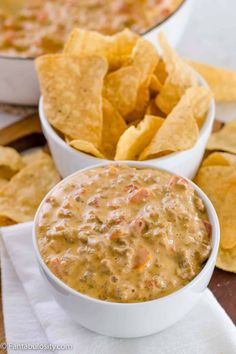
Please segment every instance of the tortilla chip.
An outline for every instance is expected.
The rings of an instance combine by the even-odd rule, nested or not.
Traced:
[[[143,117],[150,98],[149,87],[151,81],[152,75],[159,60],[160,59],[156,49],[150,42],[142,38],[140,38],[137,42],[132,52],[130,60],[130,64],[139,70],[140,74],[139,78],[140,78],[135,110],[128,115],[130,116],[126,116],[126,120],[130,122]]]
[[[71,138],[65,135],[64,138],[65,142],[69,145],[72,140]]]
[[[76,149],[86,153],[88,153],[96,157],[105,159],[114,159],[116,149],[116,145],[122,133],[127,129],[127,125],[124,120],[118,112],[112,105],[109,101],[103,98],[103,118],[102,141],[100,147],[96,148],[92,143],[80,140],[72,140],[67,137],[64,138],[68,144]]]
[[[20,154],[14,149],[10,147],[8,147],[0,146],[0,179],[9,179],[21,169],[24,167],[24,163]]]
[[[131,123],[137,121],[137,120],[141,120],[144,116],[150,99],[150,95],[149,88],[144,85],[142,85],[139,89],[137,95],[136,106],[134,110],[129,114],[125,116],[125,119],[127,123]]]
[[[141,154],[139,159],[141,160],[154,158],[155,157],[162,156],[173,152],[185,150],[192,148],[197,141],[199,132],[197,124],[194,118],[191,106],[186,105],[186,100],[184,96],[177,105],[167,117],[160,128],[157,132],[154,137],[150,143]]]
[[[152,98],[149,102],[145,112],[146,115],[151,115],[158,116],[164,118],[165,118],[165,116],[156,105],[154,98],[153,100]]]
[[[44,197],[53,186],[60,181],[60,177],[50,156],[44,153],[42,156],[26,166],[15,175],[0,192],[0,219],[10,219],[12,223],[17,223],[29,221],[33,219],[36,211],[40,203]]]
[[[221,204],[220,211],[218,216],[219,216],[221,235],[221,247],[225,249],[230,249],[236,246],[236,180],[235,180],[233,185],[231,185],[226,194],[221,202]],[[219,181],[219,188],[221,188],[221,181]]]
[[[208,112],[210,104],[212,97],[211,91],[208,88],[204,87],[203,87],[198,86],[187,89],[183,97],[186,101],[186,104],[190,106],[192,109],[193,114],[195,119],[196,119],[198,126],[201,127]]]
[[[109,69],[112,70],[118,69],[120,67],[127,61],[127,57],[131,54],[133,48],[138,39],[138,35],[128,29],[126,29],[112,36],[107,36],[94,31],[89,31],[81,29],[75,28],[71,33],[65,45],[64,52],[71,55],[99,55],[104,56],[107,60],[109,65]]]
[[[143,150],[147,146],[162,124],[164,120],[162,118],[149,115],[146,115],[142,121],[136,126],[138,127],[131,126],[124,132],[119,141],[117,145],[117,149],[116,153],[115,160],[133,160],[137,159],[139,155]]]
[[[226,271],[232,272],[236,273],[236,247],[234,247],[230,249],[225,250],[220,247],[218,253],[216,265],[217,267]]]
[[[0,227],[4,227],[9,226],[16,224],[16,222],[15,222],[9,218],[5,217],[0,215]]]
[[[194,181],[207,195],[210,199],[214,206],[219,217],[219,215],[221,206],[226,194],[230,188],[236,181],[236,169],[232,166],[224,166],[222,169],[222,166],[203,166],[198,172],[194,180]]]
[[[106,99],[111,102],[114,107],[119,112],[121,116],[125,118],[129,114],[136,108],[136,104],[138,95],[138,91],[140,86],[140,73],[139,69],[133,66],[127,66],[119,69],[107,75],[104,82],[103,94]]]
[[[43,156],[44,154],[44,153],[41,148],[36,148],[38,149],[34,149],[30,151],[25,152],[22,156],[22,159],[25,165],[27,165],[35,161],[35,159],[37,159]]]
[[[8,180],[6,179],[1,178],[0,181],[0,190],[5,187],[8,182]]]
[[[206,80],[210,87],[213,93],[215,100],[219,102],[225,102],[236,101],[236,72],[217,67],[210,66],[205,64],[192,61],[187,61],[189,65],[190,65]]]
[[[105,156],[96,148],[94,144],[88,141],[82,140],[80,140],[76,139],[78,140],[73,140],[69,141],[69,145],[77,150],[81,151],[85,153],[87,153],[99,158],[105,159]]]
[[[229,121],[231,122],[226,123],[224,127],[219,131],[212,134],[211,135],[208,141],[207,145],[207,149],[210,150],[220,150],[233,153],[236,154],[236,120]]]
[[[153,74],[151,77],[150,85],[149,88],[152,95],[154,94],[156,95],[159,91],[160,93],[160,91],[162,87],[162,85],[157,77]]]
[[[155,75],[162,86],[163,86],[164,82],[165,82],[167,77],[166,66],[163,60],[164,59],[160,59],[154,71],[154,75]]]
[[[149,100],[149,86],[152,74],[159,59],[159,57],[155,48],[152,44],[142,38],[140,38],[137,42],[133,50],[130,58],[126,65],[118,70],[107,75],[104,86],[103,94],[119,112],[124,119],[129,122],[142,118]]]
[[[216,120],[214,120],[212,130],[212,132],[216,132],[220,130],[224,125],[224,123],[220,121]]]
[[[140,75],[140,85],[145,84],[149,85],[151,80],[152,75],[155,69],[160,58],[155,47],[154,47],[152,43],[140,37],[133,49],[130,60],[130,64],[133,65],[139,69],[141,74]]]
[[[120,137],[127,128],[127,125],[124,120],[118,112],[112,105],[109,101],[104,98],[103,101],[103,120],[102,139],[101,150],[105,157],[109,159],[114,159],[116,148],[117,143]]]
[[[235,219],[236,211],[236,176],[235,159],[231,160],[231,155],[228,160],[229,154],[214,153],[205,160],[205,166],[201,167],[195,179],[195,183],[205,192],[212,202],[216,210],[219,219],[221,235],[220,245],[222,249],[231,249],[236,246],[236,217]],[[214,162],[218,165],[213,165]],[[234,164],[231,164],[232,160]]]
[[[156,99],[156,104],[164,113],[169,114],[176,105],[182,96],[185,92],[187,88],[194,86],[198,86],[198,79],[196,74],[192,68],[180,58],[177,54],[169,45],[164,36],[162,32],[159,36],[159,40],[163,53],[163,59],[165,63],[166,67],[167,77],[162,88],[160,92]]]
[[[203,161],[202,166],[232,166],[236,167],[236,155],[235,155],[228,153],[219,152],[215,152],[211,154]]]
[[[100,145],[102,130],[102,94],[103,80],[107,70],[107,63],[105,59],[98,56],[76,57],[58,54],[56,55],[48,55],[42,56],[36,59],[36,66],[38,73],[42,94],[44,98],[44,111],[47,118],[53,127],[74,140],[85,140],[92,143],[96,146]]]

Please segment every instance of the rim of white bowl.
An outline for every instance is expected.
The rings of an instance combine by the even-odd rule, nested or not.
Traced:
[[[111,164],[119,165],[120,164],[126,164],[129,166],[144,169],[150,168],[168,172],[173,175],[175,175],[167,169],[157,167],[152,164],[147,164],[134,162],[120,161],[105,161],[105,162],[79,170],[68,176],[51,189],[41,202],[35,215],[33,227],[33,245],[37,260],[47,275],[61,288],[66,292],[74,296],[81,297],[89,301],[92,301],[97,303],[101,303],[107,306],[136,306],[148,304],[156,301],[161,302],[177,296],[195,285],[209,270],[216,260],[220,239],[220,230],[218,218],[211,202],[204,192],[194,183],[187,178],[183,177],[188,183],[192,185],[201,199],[202,199],[207,210],[207,215],[212,226],[211,241],[211,252],[207,261],[199,273],[187,284],[178,290],[174,291],[174,292],[163,297],[142,302],[123,303],[115,302],[111,302],[94,298],[73,289],[57,277],[53,273],[47,266],[44,261],[39,250],[37,239],[36,225],[40,211],[47,198],[57,189],[59,185],[70,179],[73,176],[88,170]]]
[[[143,36],[153,31],[166,22],[173,17],[184,7],[186,3],[190,1],[191,0],[183,0],[177,8],[165,18],[160,22],[156,24],[149,29],[144,32],[138,34],[141,36]],[[23,61],[33,61],[38,57],[24,56],[14,56],[0,55],[0,59],[18,60]]]
[[[101,161],[112,161],[114,160],[102,159],[96,157],[75,149],[68,145],[59,135],[54,129],[51,125],[47,119],[43,109],[43,98],[41,95],[39,102],[39,115],[41,123],[46,132],[50,137],[53,140],[69,153],[72,154],[80,155],[94,161],[94,163]],[[175,158],[180,155],[194,148],[199,141],[205,133],[210,124],[212,126],[215,116],[215,101],[212,97],[210,105],[207,116],[202,126],[199,131],[198,139],[194,146],[190,149],[180,151],[171,153],[167,155],[160,157],[153,158],[141,161],[138,160],[137,162],[150,162],[154,160],[163,161],[168,161]],[[204,87],[209,88],[209,87],[205,80],[194,70],[199,80],[200,85]],[[126,160],[127,162],[132,161],[130,160]]]

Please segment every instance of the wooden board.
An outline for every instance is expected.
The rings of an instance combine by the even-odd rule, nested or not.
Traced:
[[[236,274],[228,272],[215,268],[209,287],[217,299],[234,323],[236,324],[236,296],[235,298],[236,290]]]
[[[13,144],[19,140],[25,139],[26,140],[27,138],[32,136],[32,134],[41,134],[42,136],[42,132],[38,114],[31,114],[23,119],[11,125],[6,127],[7,128],[0,129],[0,145],[4,145],[4,146]],[[29,147],[30,146],[26,146],[26,148]]]

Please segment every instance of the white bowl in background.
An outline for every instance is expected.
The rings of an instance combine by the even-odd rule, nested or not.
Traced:
[[[195,0],[184,0],[177,9],[165,19],[160,23],[147,31],[143,35],[144,38],[150,41],[157,47],[158,47],[157,37],[159,32],[163,32],[166,36],[168,40],[172,47],[176,47],[178,44],[183,34],[188,21],[191,14],[192,9]]]
[[[0,54],[0,102],[4,103],[20,105],[37,105],[40,94],[39,86],[33,58],[27,57],[29,58],[17,57],[9,57]],[[193,0],[183,0],[183,3],[170,15],[159,24],[147,31],[142,35],[149,40],[157,46],[157,35],[161,30],[165,33],[171,45],[176,47],[183,33],[191,11]]]
[[[144,164],[153,164],[154,166],[167,169],[173,173],[178,174],[191,179],[195,174],[201,162],[208,139],[211,133],[215,115],[215,104],[214,99],[212,99],[208,113],[204,123],[200,130],[198,141],[196,143],[193,148],[183,151],[177,152],[161,157],[143,161]],[[39,104],[39,114],[43,131],[48,143],[55,163],[60,175],[64,178],[76,171],[83,168],[107,161],[79,151],[69,146],[57,133],[49,123],[44,113],[43,106],[43,99],[41,96]],[[197,74],[199,77],[199,81],[202,86],[208,87],[205,81]]]
[[[87,328],[98,333],[109,336],[126,338],[139,337],[156,333],[169,327],[186,315],[197,302],[199,300],[202,293],[206,288],[209,282],[215,265],[219,243],[220,233],[218,220],[213,206],[207,196],[192,182],[188,180],[202,199],[206,207],[207,213],[212,226],[212,249],[209,257],[205,265],[199,274],[195,278],[182,288],[171,294],[158,299],[144,302],[130,303],[122,303],[108,302],[96,299],[80,293],[65,284],[51,272],[44,262],[39,251],[37,243],[36,227],[39,213],[44,202],[57,186],[52,189],[44,199],[40,205],[35,217],[33,232],[33,240],[34,248],[38,264],[42,275],[50,291],[60,306],[67,312],[70,317],[78,323]],[[156,168],[154,164],[148,164],[132,162],[126,162],[129,166]],[[95,167],[108,164],[108,162],[94,166]],[[111,162],[114,164],[120,163],[118,162]],[[82,171],[89,169],[87,168]]]
[[[40,94],[37,75],[34,64],[34,59],[30,58],[10,57],[5,57],[0,55],[0,102],[5,103],[18,105],[22,105],[37,106]]]

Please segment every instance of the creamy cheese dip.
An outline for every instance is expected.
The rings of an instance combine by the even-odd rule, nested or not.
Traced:
[[[37,230],[37,237],[39,249],[45,263],[53,273],[70,287],[84,294],[103,300],[117,302],[137,302],[155,299],[171,293],[187,284],[199,273],[208,257],[211,249],[211,225],[208,220],[205,206],[191,185],[184,179],[163,171],[149,168],[139,169],[122,164],[118,165],[111,165],[95,168],[82,172],[78,172],[57,186],[43,204],[38,217]]]
[[[9,15],[2,12],[0,3],[0,51],[5,55],[31,56],[34,57],[46,53],[53,53],[62,50],[65,41],[72,28],[77,27],[98,31],[105,34],[112,34],[118,32],[127,27],[139,33],[142,33],[161,22],[177,9],[177,8],[184,0],[76,0],[40,0],[28,1],[26,0],[21,2],[25,4],[15,15]]]

